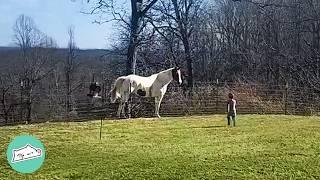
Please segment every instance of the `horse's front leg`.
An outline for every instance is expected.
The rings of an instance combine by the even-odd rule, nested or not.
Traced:
[[[159,96],[155,97],[155,115],[159,118],[161,118],[160,114],[159,116],[159,111],[161,103],[163,96]]]

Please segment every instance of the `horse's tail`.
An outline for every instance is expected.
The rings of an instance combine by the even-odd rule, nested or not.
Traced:
[[[120,78],[117,78],[114,84],[114,86],[110,93],[111,95],[111,103],[115,103],[116,100],[120,97],[121,97],[121,95],[119,91],[122,85],[124,80],[126,80],[122,77],[118,77]]]

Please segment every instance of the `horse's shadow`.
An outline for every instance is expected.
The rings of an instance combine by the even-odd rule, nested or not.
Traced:
[[[193,127],[186,127],[172,128],[169,129],[189,129],[191,128],[192,129],[211,129],[222,128],[226,126],[221,125],[217,125],[215,126],[207,126]]]
[[[220,125],[216,125],[214,126],[206,126],[196,127],[192,127],[190,128],[199,129],[209,129],[222,128],[226,126]]]

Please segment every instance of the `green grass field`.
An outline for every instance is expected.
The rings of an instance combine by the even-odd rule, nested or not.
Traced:
[[[99,139],[100,121],[61,123],[47,123],[31,125],[23,125],[0,128],[1,155],[0,162],[0,179],[302,179],[320,179],[320,117],[285,116],[271,115],[238,115],[237,127],[227,127],[224,115],[211,116],[176,117],[157,119],[140,119],[107,121],[103,122],[102,140]],[[6,161],[6,149],[10,141],[16,136],[27,133],[38,138],[46,145],[47,156],[43,166],[36,173],[29,175],[19,174],[12,170]]]

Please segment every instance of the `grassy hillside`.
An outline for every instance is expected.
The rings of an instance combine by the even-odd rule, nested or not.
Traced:
[[[0,162],[0,179],[145,179],[197,179],[202,178],[213,179],[272,179],[277,178],[284,179],[297,178],[320,179],[320,117],[249,115],[238,116],[237,128],[227,127],[223,116],[216,116],[172,118],[164,118],[160,120],[142,119],[111,121],[104,121],[101,142],[99,138],[99,121],[79,123],[49,123],[33,125],[25,125],[0,128],[1,155]],[[47,150],[47,156],[42,168],[32,175],[21,175],[10,169],[5,157],[7,145],[14,136],[27,133],[42,140]]]

